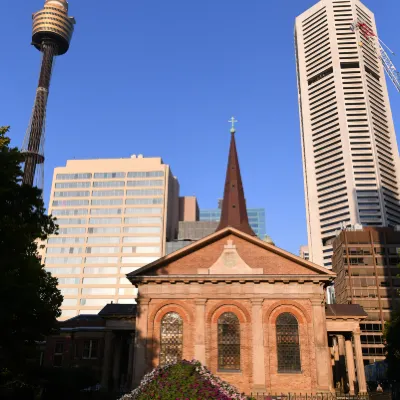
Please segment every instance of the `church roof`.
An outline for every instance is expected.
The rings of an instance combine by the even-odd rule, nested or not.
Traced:
[[[226,176],[220,223],[217,229],[217,231],[221,230],[227,227],[232,227],[253,236],[256,236],[249,223],[248,218],[244,193],[239,164],[235,138],[235,127],[232,125],[230,146]],[[232,116],[232,124],[234,119]]]
[[[365,318],[369,316],[364,310],[359,304],[326,304],[326,316],[334,318],[347,317],[356,317]]]
[[[188,255],[208,246],[217,241],[227,236],[232,235],[236,236],[265,250],[275,254],[304,267],[316,276],[323,276],[333,279],[336,275],[334,272],[311,262],[264,241],[255,236],[250,235],[233,227],[227,227],[216,232],[185,247],[167,255],[128,274],[127,275],[128,279],[134,280],[137,276],[145,276],[151,274],[151,271],[158,270],[162,270],[171,263]],[[167,267],[161,275],[168,275]]]

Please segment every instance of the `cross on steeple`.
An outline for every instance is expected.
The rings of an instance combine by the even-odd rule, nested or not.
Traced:
[[[232,126],[230,131],[232,132],[230,133],[235,133],[235,123],[238,122],[235,118],[235,117],[232,116],[230,120],[227,121],[230,122]]]

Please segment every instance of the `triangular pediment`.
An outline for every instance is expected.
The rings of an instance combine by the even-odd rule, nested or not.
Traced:
[[[233,275],[252,275],[263,276],[267,275],[298,276],[322,276],[334,278],[335,274],[331,271],[310,262],[252,236],[230,227],[227,227],[175,252],[161,258],[127,275],[132,282],[137,278],[146,276],[195,275]]]

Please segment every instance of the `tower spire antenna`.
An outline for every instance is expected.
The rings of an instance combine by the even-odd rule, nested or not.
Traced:
[[[22,147],[22,151],[25,157],[23,183],[33,186],[35,184],[42,189],[44,182],[44,159],[45,123],[47,103],[54,60],[54,56],[63,55],[68,51],[74,28],[75,18],[68,16],[68,2],[65,0],[45,0],[44,8],[38,12],[33,14],[33,22],[32,43],[42,54],[42,59],[39,80],[34,104],[29,125],[27,129]]]
[[[256,236],[249,223],[248,218],[244,193],[241,176],[237,151],[234,132],[236,132],[235,123],[238,122],[233,116],[229,121],[231,124],[231,137],[228,161],[222,206],[220,223],[217,229],[217,231],[221,230],[227,227],[232,227],[253,236]]]

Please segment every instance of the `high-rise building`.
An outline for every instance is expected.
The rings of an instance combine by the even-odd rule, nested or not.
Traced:
[[[360,324],[362,352],[365,364],[385,359],[385,348],[382,333],[385,322],[390,321],[392,311],[400,307],[400,299],[399,294],[400,282],[398,265],[400,261],[400,232],[389,228],[375,228],[370,227],[353,230],[344,230],[338,235],[333,244],[334,253],[332,258],[333,264],[333,271],[337,273],[335,285],[336,302],[340,304],[360,304],[368,314],[368,318]]]
[[[45,4],[43,9],[33,14],[33,22],[32,43],[42,54],[42,58],[40,74],[34,105],[29,126],[24,139],[22,150],[25,156],[23,183],[43,187],[44,161],[45,124],[47,103],[48,98],[52,72],[55,56],[62,55],[68,51],[74,28],[75,18],[68,16],[68,2],[65,0],[45,0]]]
[[[354,21],[361,21],[376,33],[375,15],[358,0],[322,0],[295,19],[295,36],[303,165],[310,260],[331,269],[332,243],[337,231],[343,227],[358,224],[365,226],[393,226],[400,224],[399,167],[398,150],[384,73],[375,38],[366,39],[360,31],[350,29]]]
[[[141,155],[120,159],[69,160],[65,167],[55,168],[50,198],[49,213],[56,217],[60,234],[49,237],[43,256],[46,270],[58,278],[60,289],[64,297],[62,308],[62,319],[80,314],[95,314],[108,303],[131,303],[136,291],[124,275],[163,256],[166,251],[166,241],[176,237],[178,225],[179,185],[169,166],[163,163],[161,158],[145,158]]]
[[[304,245],[303,244],[300,248],[299,255],[300,257],[306,259],[304,260],[309,260],[309,251],[308,246]]]
[[[254,232],[259,238],[263,239],[266,234],[265,217],[265,208],[248,208],[247,211],[249,222],[251,227]],[[221,218],[221,208],[214,209],[200,209],[200,221],[215,221],[219,222]]]

